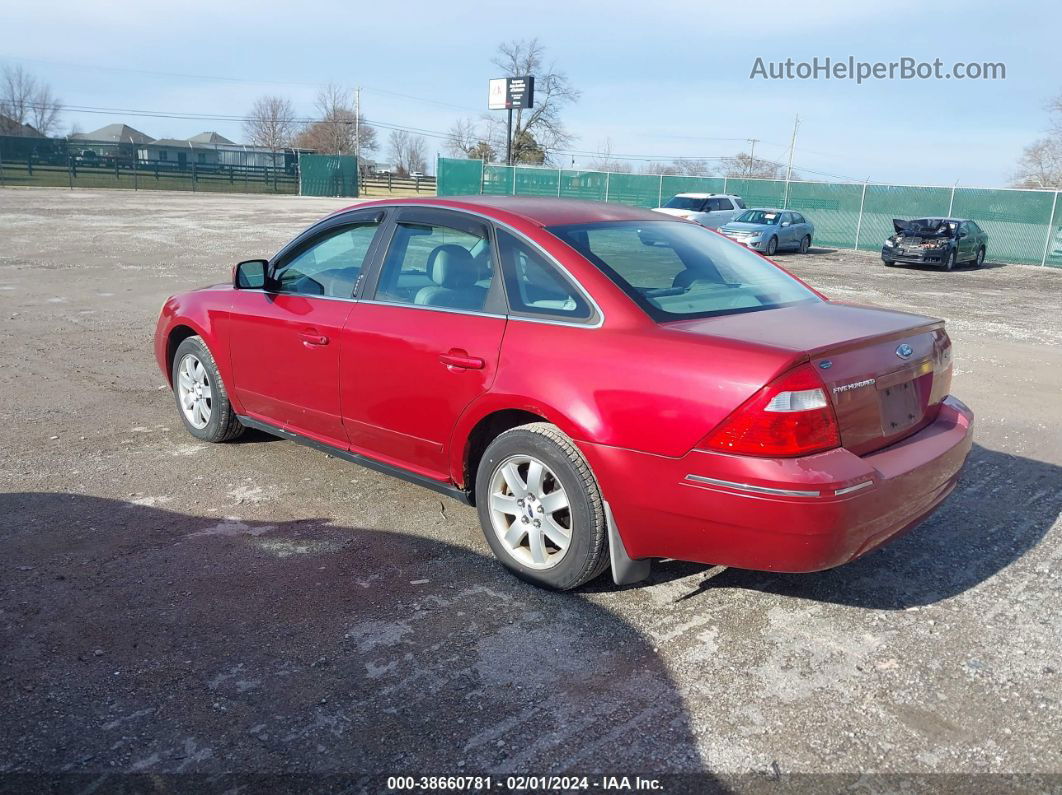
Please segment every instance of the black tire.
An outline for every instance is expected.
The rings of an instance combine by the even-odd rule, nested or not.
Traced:
[[[219,374],[215,359],[200,336],[190,336],[178,346],[171,364],[171,375],[175,400],[179,416],[187,431],[195,437],[206,442],[217,443],[234,440],[244,432],[245,428],[239,421],[229,401],[226,388]],[[211,392],[210,403],[210,417],[204,427],[198,428],[190,422],[182,407],[178,386],[180,376],[179,371],[182,361],[189,356],[194,356],[202,365],[206,372]]]
[[[598,577],[609,565],[607,524],[600,490],[586,460],[570,438],[552,424],[541,422],[516,427],[497,436],[486,449],[477,469],[475,492],[477,508],[482,529],[488,543],[498,560],[520,578],[537,585],[558,590],[570,590]],[[570,545],[558,562],[550,568],[536,569],[525,565],[510,553],[494,529],[490,504],[490,486],[496,471],[513,456],[532,456],[547,466],[568,497],[571,529]]]
[[[955,266],[957,257],[955,249],[952,249],[949,253],[943,265],[943,270],[947,272],[953,270]]]
[[[768,257],[774,256],[777,252],[778,244],[777,238],[772,236],[769,240],[767,246],[765,253]]]
[[[896,264],[895,261],[883,258],[882,260],[885,265],[889,267],[895,267]]]
[[[799,253],[803,254],[807,254],[809,252],[811,245],[811,237],[807,234],[801,241],[799,248]]]
[[[979,268],[983,266],[985,260],[986,254],[986,250],[983,246],[979,248],[976,258],[975,257],[974,266]]]

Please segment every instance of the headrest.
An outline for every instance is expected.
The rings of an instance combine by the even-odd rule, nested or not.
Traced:
[[[453,244],[444,244],[435,248],[429,256],[427,263],[428,272],[434,283],[448,289],[461,289],[474,285],[478,277],[478,270],[471,254],[461,246]]]

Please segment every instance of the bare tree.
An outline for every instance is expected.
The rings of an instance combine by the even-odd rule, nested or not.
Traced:
[[[295,146],[312,149],[324,153],[345,155],[354,154],[360,141],[361,155],[372,154],[377,148],[376,130],[365,123],[364,116],[356,118],[351,91],[335,84],[329,84],[318,93],[316,104],[319,119],[307,125],[295,139]]]
[[[1013,178],[1013,184],[1018,187],[1035,188],[1062,188],[1062,93],[1048,102],[1047,109],[1050,115],[1051,127],[1048,135],[1037,140],[1024,148],[1018,163],[1018,168]]]
[[[23,125],[29,125],[42,135],[48,135],[57,129],[62,106],[54,96],[49,85],[39,81],[21,67],[22,66],[5,66],[0,77],[0,113],[6,118],[0,121],[0,133],[18,135],[27,133]]]
[[[296,131],[295,111],[291,102],[283,96],[268,95],[257,98],[244,124],[245,135],[250,143],[256,146],[265,147],[275,152],[289,147]]]
[[[588,164],[587,169],[595,171],[602,171],[628,173],[632,171],[631,165],[627,162],[616,159],[613,155],[613,150],[611,138],[607,138],[598,146],[596,156]]]
[[[391,157],[400,176],[406,176],[413,172],[424,172],[426,168],[426,143],[424,138],[412,134],[404,130],[393,130],[389,137],[389,146]]]
[[[680,174],[674,163],[669,163],[661,161],[649,161],[641,168],[641,173],[648,175],[660,175],[667,176]]]
[[[447,154],[453,157],[468,157],[479,142],[479,135],[477,131],[475,122],[469,118],[457,119],[448,131],[444,147]]]
[[[1035,188],[1062,188],[1062,136],[1054,136],[1039,139],[1025,148],[1018,164],[1018,170],[1013,179],[1013,183],[1016,187]]]
[[[714,176],[715,172],[714,167],[705,159],[677,158],[673,162],[677,174],[688,176]]]
[[[784,164],[753,157],[749,153],[742,152],[732,157],[722,159],[723,176],[735,178],[784,179],[785,169]]]
[[[545,48],[536,37],[529,40],[515,40],[500,44],[492,63],[500,68],[506,76],[518,76],[533,75],[535,79],[535,107],[531,109],[516,109],[514,114],[513,141],[520,141],[525,131],[544,154],[545,160],[549,161],[554,152],[573,143],[574,137],[567,130],[561,120],[561,112],[565,106],[577,101],[580,96],[564,72],[558,70],[553,63],[545,64]],[[514,162],[521,162],[516,157],[514,152]],[[531,151],[525,149],[525,154],[530,155]]]

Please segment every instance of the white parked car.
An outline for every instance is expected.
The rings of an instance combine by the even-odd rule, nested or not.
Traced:
[[[733,220],[745,207],[743,200],[736,195],[707,193],[680,193],[673,197],[661,207],[654,208],[656,211],[692,220],[708,228],[716,228]]]

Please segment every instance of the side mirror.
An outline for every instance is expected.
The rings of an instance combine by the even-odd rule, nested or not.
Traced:
[[[254,259],[238,263],[234,268],[233,285],[235,289],[264,289],[266,285],[268,264],[267,260],[261,259]]]
[[[791,225],[791,222],[787,221],[783,221],[781,224],[782,227],[787,227]]]

